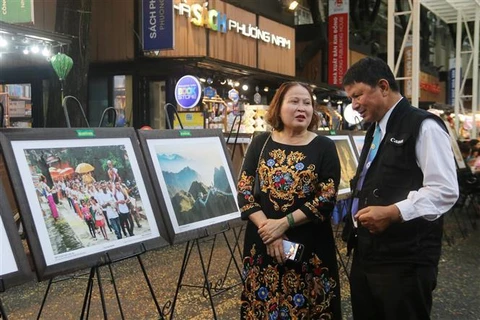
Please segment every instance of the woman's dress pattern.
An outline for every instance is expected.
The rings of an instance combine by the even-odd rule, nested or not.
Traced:
[[[268,320],[281,319],[341,319],[339,282],[333,235],[330,220],[330,215],[335,203],[340,170],[334,142],[325,137],[319,136],[304,146],[292,146],[281,144],[269,139],[260,158],[260,154],[267,132],[253,139],[245,158],[238,184],[238,198],[243,220],[261,208],[268,218],[277,219],[300,208],[312,221],[288,230],[286,235],[290,241],[301,243],[306,247],[300,262],[288,261],[282,265],[275,262],[266,252],[266,248],[258,234],[258,228],[249,220],[247,224],[244,245],[243,275],[244,285],[241,298],[241,319],[264,319]],[[259,199],[254,198],[253,193],[257,165],[261,191]]]

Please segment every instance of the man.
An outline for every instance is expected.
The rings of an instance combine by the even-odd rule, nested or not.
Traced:
[[[101,191],[97,195],[97,199],[99,203],[102,207],[110,224],[109,225],[114,231],[118,239],[122,239],[121,227],[119,215],[116,208],[116,200],[113,195],[113,193],[107,188],[107,184],[104,180],[101,183]]]
[[[113,162],[111,160],[107,160],[107,173],[109,177],[110,182],[116,183],[115,182],[120,180],[120,177],[118,173],[118,169],[113,166]]]
[[[435,115],[412,106],[399,92],[398,85],[388,65],[378,58],[367,57],[352,65],[344,76],[343,83],[347,95],[351,98],[353,108],[371,125],[367,133],[355,177],[352,181],[353,199],[350,220],[355,226],[348,239],[348,246],[354,250],[350,279],[352,306],[354,319],[429,319],[432,303],[432,292],[436,285],[437,268],[441,251],[443,219],[442,215],[452,207],[458,198],[458,188],[454,158],[446,128],[443,122]]]
[[[117,181],[115,184],[115,189],[113,194],[116,200],[120,221],[121,228],[125,236],[127,236],[127,230],[129,235],[130,236],[134,236],[133,229],[133,220],[130,214],[130,210],[128,205],[129,199],[128,195],[125,190],[122,189],[121,181]]]

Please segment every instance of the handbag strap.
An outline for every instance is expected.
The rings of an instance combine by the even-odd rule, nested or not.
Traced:
[[[256,171],[258,172],[258,169],[261,158],[263,155],[263,154],[265,147],[271,136],[271,134],[269,134],[265,141],[263,145],[260,153],[258,159],[257,163],[257,167]]]

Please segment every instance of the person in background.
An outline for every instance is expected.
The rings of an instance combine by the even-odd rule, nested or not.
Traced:
[[[432,305],[432,292],[435,288],[442,241],[443,214],[455,204],[459,194],[455,163],[447,129],[443,121],[432,113],[411,106],[408,100],[401,95],[393,74],[387,64],[379,58],[367,57],[352,65],[343,78],[343,85],[353,107],[371,126],[367,132],[356,174],[352,182],[353,197],[351,214],[347,220],[354,225],[348,241],[348,249],[354,249],[350,278],[352,309],[354,319],[429,319]]]
[[[298,82],[289,82],[281,85],[272,100],[266,121],[274,130],[254,137],[246,154],[238,183],[238,199],[242,219],[248,221],[245,233],[243,257],[243,279],[244,285],[241,296],[241,319],[341,319],[339,278],[330,217],[335,204],[340,175],[340,165],[334,141],[315,133],[318,121],[314,108],[313,94],[309,86]],[[287,259],[283,246],[284,239],[304,245],[304,251],[300,260],[296,262]],[[256,178],[258,190],[253,191]]]
[[[109,179],[110,182],[114,183],[120,179],[119,172],[118,174],[118,169],[113,166],[113,162],[111,160],[107,160],[107,172]]]
[[[52,193],[57,191],[53,188],[51,188],[47,185],[45,176],[44,175],[40,175],[39,182],[40,180],[39,187],[41,194],[47,199],[52,216],[56,222],[58,220],[59,216],[58,210],[53,197]]]

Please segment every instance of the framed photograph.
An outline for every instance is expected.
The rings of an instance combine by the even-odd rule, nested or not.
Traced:
[[[69,129],[32,129],[13,132],[3,131],[0,135],[0,140],[34,262],[38,279],[42,280],[113,260],[122,259],[141,252],[168,244],[168,236],[160,215],[157,202],[154,194],[142,154],[133,128]]]
[[[465,169],[468,167],[467,166],[463,157],[457,141],[457,136],[454,130],[450,125],[449,121],[444,121],[445,124],[448,130],[450,138],[450,140],[456,163],[458,169]]]
[[[365,139],[366,131],[352,131],[350,134],[354,147],[355,153],[356,151],[357,160],[359,160],[364,143]]]
[[[11,287],[17,285],[30,281],[33,277],[29,263],[14,220],[12,211],[7,201],[0,201],[0,250],[1,254],[0,263],[0,293]],[[0,199],[6,199],[7,197],[3,184],[0,180]]]
[[[159,197],[160,204],[169,232],[172,236],[174,243],[190,240],[222,230],[227,226],[232,226],[240,222],[240,213],[237,202],[236,185],[232,176],[232,166],[227,151],[225,141],[221,130],[161,130],[138,131],[141,144],[144,150],[146,161],[151,173],[155,190]]]
[[[345,199],[349,197],[351,193],[350,185],[350,181],[355,175],[358,164],[356,153],[348,132],[344,131],[339,131],[334,134],[327,134],[330,132],[325,132],[319,131],[319,134],[324,134],[326,133],[329,138],[333,140],[336,146],[337,152],[339,157],[341,169],[341,174],[340,181],[338,189],[338,194],[337,198],[340,200]]]

